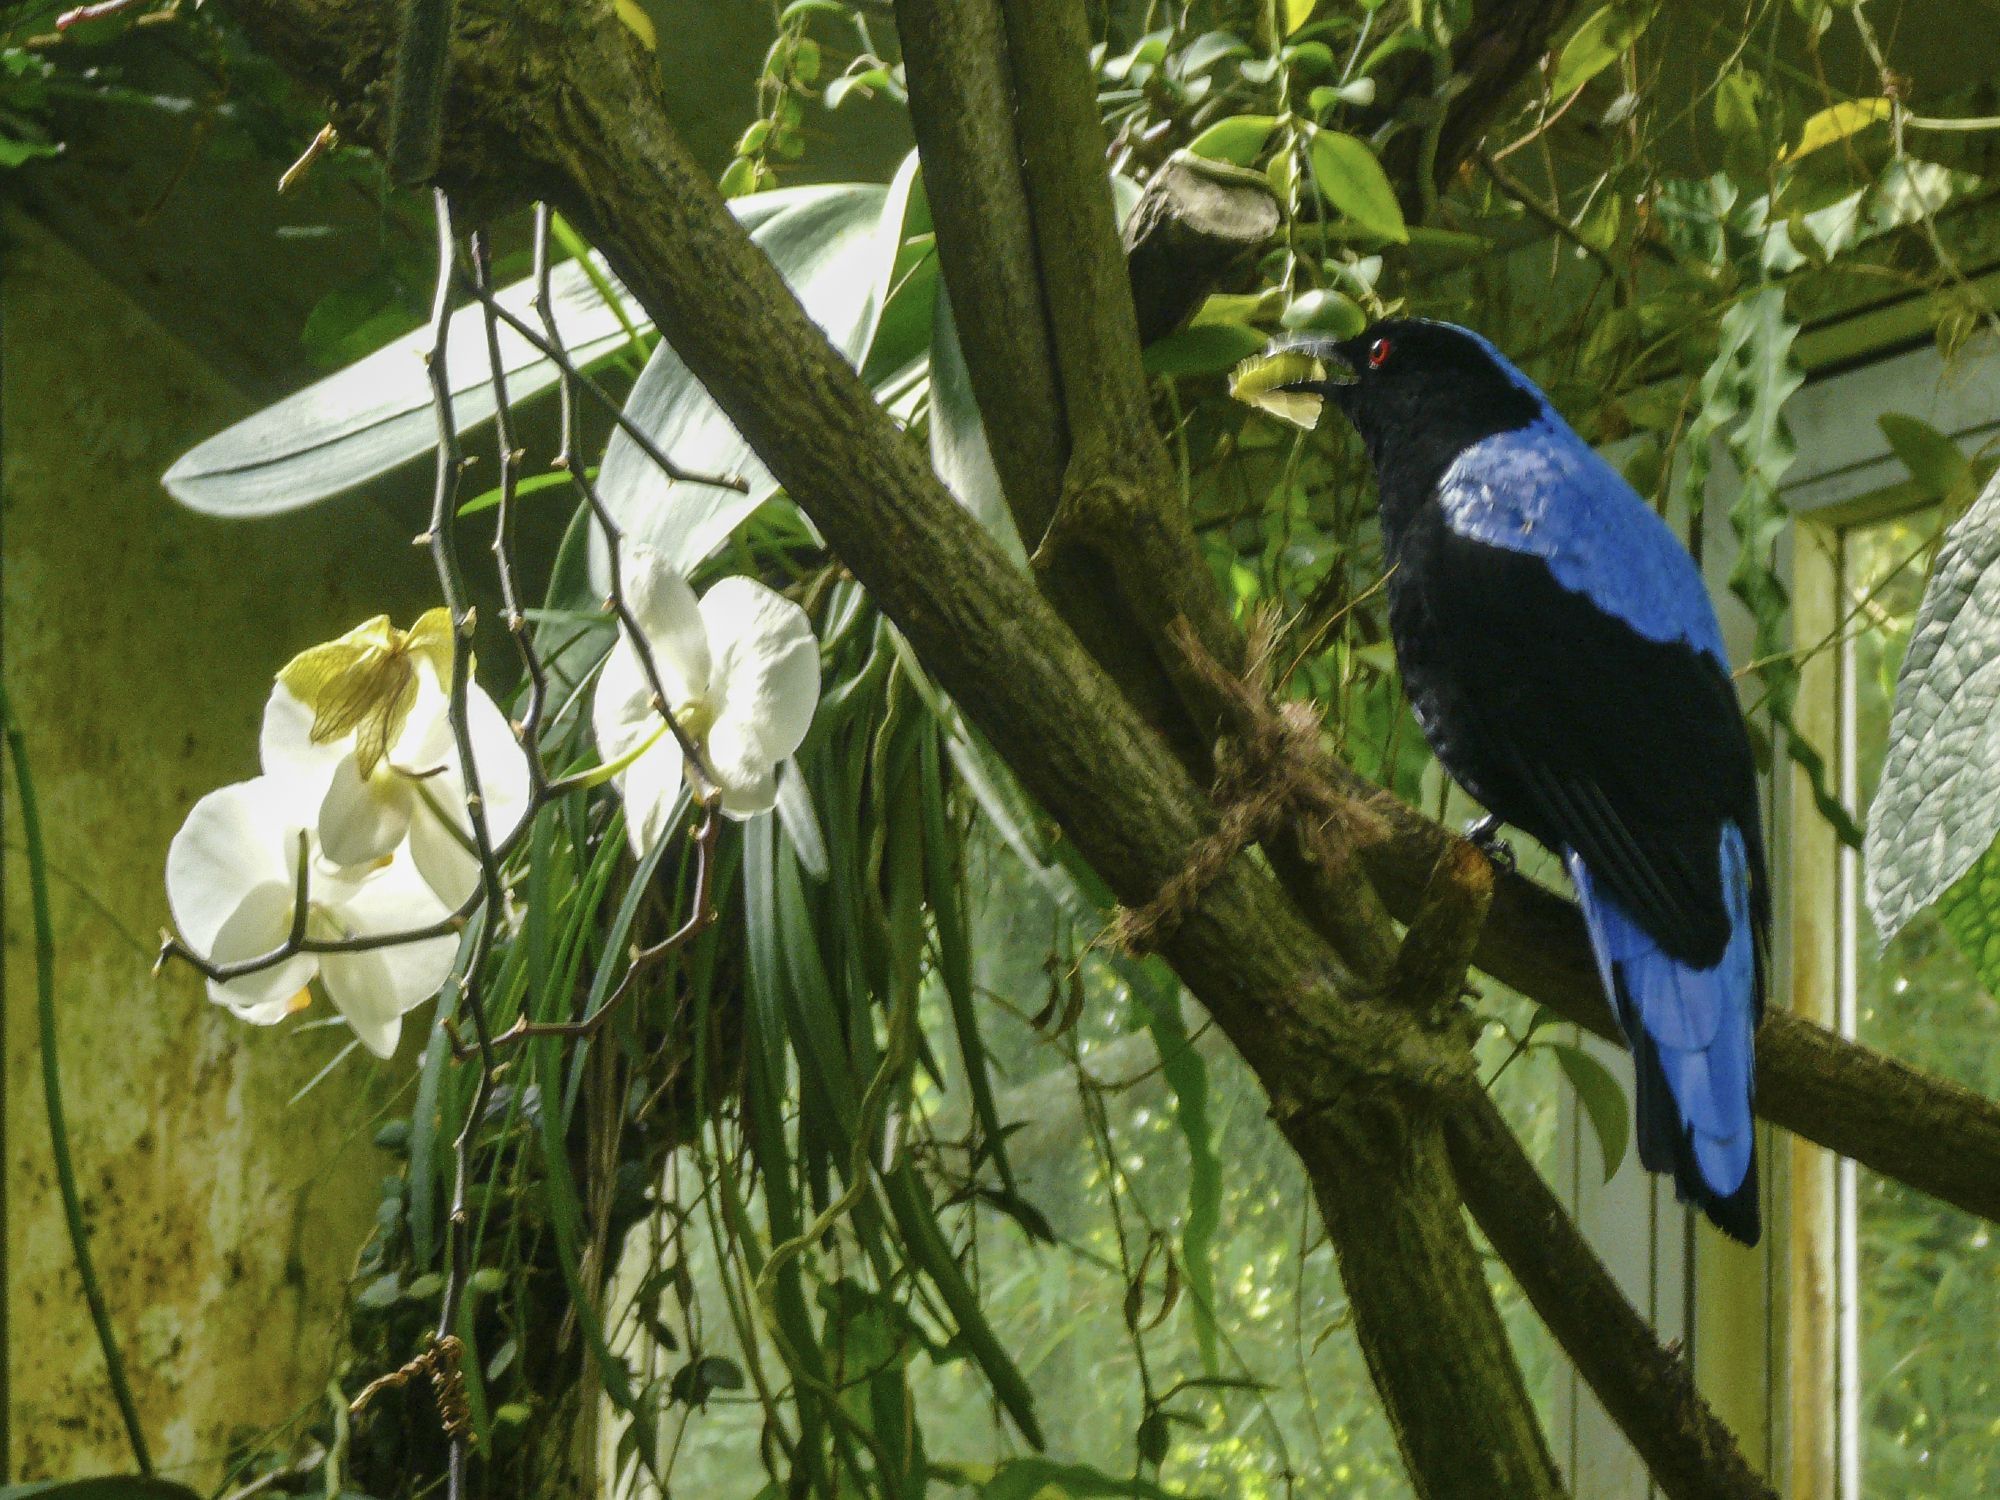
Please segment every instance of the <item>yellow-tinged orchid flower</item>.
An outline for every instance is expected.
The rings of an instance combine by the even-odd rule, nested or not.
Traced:
[[[425,612],[407,632],[394,626],[387,615],[377,615],[337,639],[300,652],[278,672],[277,681],[312,712],[311,741],[322,746],[353,734],[356,760],[362,777],[369,776],[396,741],[418,699],[418,662],[428,661],[441,684],[451,681],[453,645],[449,612],[443,606]]]

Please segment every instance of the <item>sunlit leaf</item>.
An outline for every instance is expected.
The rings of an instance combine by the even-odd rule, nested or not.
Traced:
[[[940,286],[935,301],[931,356],[930,455],[938,476],[1019,568],[1027,568],[1027,554],[1001,486],[956,330],[947,292]]]
[[[1186,149],[1196,156],[1247,167],[1260,155],[1276,124],[1275,116],[1247,114],[1226,117],[1205,128],[1191,140]]]
[[[1183,328],[1154,341],[1144,352],[1143,363],[1148,374],[1179,377],[1219,374],[1260,351],[1267,342],[1266,334],[1242,324],[1204,323]]]
[[[1657,6],[1616,3],[1604,6],[1589,16],[1564,43],[1549,86],[1552,97],[1565,98],[1615,61],[1636,41],[1650,23]]]
[[[1311,16],[1317,4],[1317,0],[1282,0],[1283,12],[1283,31],[1286,36],[1290,36],[1304,26]]]
[[[231,426],[180,457],[161,481],[175,499],[197,511],[234,518],[289,512],[339,494],[436,448],[437,436],[430,384],[423,356],[431,342],[427,326],[398,339],[367,357]],[[627,338],[619,310],[602,299],[593,278],[609,281],[606,268],[565,261],[551,270],[551,306],[572,361],[583,366],[618,350]],[[491,418],[494,406],[484,320],[476,309],[461,308],[453,317],[446,352],[455,419],[462,433]],[[520,336],[503,327],[499,339],[510,400],[518,402],[553,385],[559,372]],[[832,189],[804,188],[759,195],[732,206],[746,225],[759,224],[794,207],[820,201]],[[531,280],[500,290],[499,302],[539,331]]]
[[[626,416],[682,468],[713,475],[738,475],[748,483],[748,493],[697,483],[675,483],[621,430],[612,434],[600,471],[599,493],[629,537],[656,547],[672,567],[688,573],[778,488],[775,480],[667,342],[661,342],[626,402]],[[856,183],[822,189],[816,198],[769,218],[753,235],[831,342],[849,361],[859,365],[873,336],[902,242],[904,214],[916,159],[912,153],[891,190]],[[592,579],[599,588],[609,585],[602,537],[592,542]]]
[[[1872,125],[1888,119],[1892,109],[1891,101],[1885,96],[1840,102],[1817,112],[1805,120],[1799,139],[1780,153],[1780,163],[1793,162],[1813,152],[1848,139]]]
[[[1350,338],[1362,332],[1369,322],[1365,311],[1349,297],[1330,289],[1316,289],[1302,294],[1286,307],[1280,318],[1281,326],[1290,331],[1328,334],[1336,338]]]

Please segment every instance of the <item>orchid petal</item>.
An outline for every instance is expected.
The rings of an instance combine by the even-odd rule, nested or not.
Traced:
[[[447,770],[412,786],[416,805],[409,831],[411,855],[419,872],[440,900],[455,911],[474,896],[481,880],[475,838],[466,803],[466,790],[455,749],[446,757]],[[478,771],[489,838],[497,850],[513,837],[529,810],[532,795],[527,757],[501,711],[486,692],[473,683],[467,690],[467,726]]]
[[[217,966],[258,958],[283,946],[291,933],[296,890],[287,880],[269,880],[249,889],[214,934],[205,956]],[[245,1020],[264,1025],[273,1024],[291,1012],[293,999],[313,976],[317,964],[313,954],[297,953],[269,967],[226,981],[208,981],[209,997]]]
[[[742,781],[724,782],[718,804],[725,815],[740,821],[772,809],[776,805],[777,791],[777,776],[775,770],[769,770],[761,776]]]
[[[753,580],[734,576],[717,583],[702,599],[700,608],[714,655],[716,714],[705,744],[711,766],[726,792],[736,791],[759,811],[769,807],[775,795],[774,768],[797,749],[809,729],[819,699],[820,673],[818,646],[805,613],[798,605]],[[726,795],[724,811],[735,811]]]
[[[275,685],[265,707],[260,735],[260,763],[267,776],[299,782],[317,802],[340,762],[352,748],[344,739],[322,744],[311,740],[314,711],[282,684]]]
[[[218,934],[254,888],[273,882],[288,892],[295,886],[298,842],[306,817],[285,795],[286,788],[265,776],[212,791],[197,803],[170,844],[166,866],[167,896],[177,929],[193,950],[209,958]]]
[[[684,792],[683,776],[684,760],[677,740],[669,733],[663,736],[614,780],[625,802],[628,839],[635,857],[641,857],[669,833]]]
[[[645,637],[664,689],[674,706],[705,694],[712,679],[710,636],[694,594],[684,578],[657,551],[643,544],[629,543],[621,551],[621,588],[626,602]]]
[[[356,756],[348,755],[338,763],[319,810],[317,829],[322,849],[329,860],[339,866],[368,865],[390,855],[409,833],[414,797],[409,781],[385,765],[363,778]]]
[[[460,939],[451,933],[392,945],[320,955],[320,975],[328,996],[367,1049],[381,1058],[392,1056],[400,1033],[401,1017],[437,993],[451,973]],[[411,865],[398,861],[362,883],[346,901],[329,913],[346,936],[355,937],[384,935],[440,921],[447,913]]]

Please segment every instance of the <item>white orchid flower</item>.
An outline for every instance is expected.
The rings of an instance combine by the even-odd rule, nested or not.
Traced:
[[[817,705],[821,680],[818,645],[803,609],[772,590],[746,577],[718,581],[701,599],[659,553],[642,544],[629,544],[622,550],[622,589],[656,666],[670,711],[713,773],[723,812],[740,820],[774,806],[778,767],[803,741]],[[593,702],[593,723],[599,752],[606,765],[620,765],[613,778],[626,804],[628,833],[634,853],[642,855],[665,836],[686,770],[682,749],[655,708],[640,654],[623,631],[600,675]]]
[[[267,775],[214,791],[197,803],[170,845],[165,873],[169,903],[183,942],[213,965],[227,965],[271,953],[285,945],[293,929],[302,846],[308,861],[306,935],[316,941],[366,937],[422,928],[443,920],[449,911],[406,856],[396,856],[356,878],[325,867],[317,857],[308,808],[295,783]],[[394,1054],[403,1016],[436,993],[450,973],[460,941],[455,932],[356,952],[298,953],[257,972],[207,985],[210,998],[245,1020],[269,1026],[309,1004],[308,984],[315,979],[366,1048],[380,1058]]]
[[[280,673],[264,717],[260,751],[265,773],[296,783],[313,804],[310,825],[326,858],[337,866],[363,868],[387,858],[406,841],[417,871],[447,906],[457,910],[477,892],[481,873],[466,805],[467,789],[448,709],[452,654],[448,613],[434,608],[404,632],[380,615],[335,641],[299,654]],[[476,683],[467,683],[467,719],[489,835],[496,845],[510,838],[528,811],[531,795],[527,758],[496,704]]]

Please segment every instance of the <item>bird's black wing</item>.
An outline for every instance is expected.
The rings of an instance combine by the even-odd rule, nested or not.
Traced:
[[[1673,956],[1704,967],[1717,961],[1729,939],[1731,921],[1718,858],[1722,824],[1735,821],[1749,848],[1757,926],[1768,925],[1754,761],[1734,689],[1720,661],[1682,641],[1653,641],[1584,596],[1561,586],[1542,558],[1472,540],[1439,527],[1417,585],[1445,681],[1438,688],[1456,758],[1498,815],[1550,844],[1575,850],[1607,892]]]

